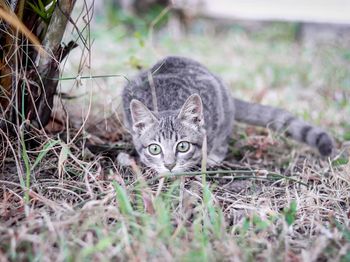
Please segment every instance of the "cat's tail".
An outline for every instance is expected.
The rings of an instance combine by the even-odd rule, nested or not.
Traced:
[[[289,112],[279,108],[252,103],[243,101],[238,99],[234,99],[235,111],[235,120],[240,122],[269,128],[277,132],[282,132],[287,136],[316,148],[317,148],[321,155],[328,156],[333,152],[334,144],[332,137],[322,129],[312,125],[296,117]]]

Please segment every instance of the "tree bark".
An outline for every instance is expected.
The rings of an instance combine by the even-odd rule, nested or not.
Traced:
[[[43,83],[43,88],[44,92],[41,92],[40,98],[37,104],[38,115],[37,119],[33,119],[33,125],[43,128],[48,122],[50,117],[53,104],[53,100],[57,89],[59,73],[59,64],[63,57],[62,51],[68,49],[62,49],[61,43],[67,24],[76,1],[74,0],[62,0],[58,1],[50,21],[43,43],[44,48],[47,53],[40,56],[38,67],[38,71]],[[76,45],[71,43],[69,49],[73,49]]]
[[[26,0],[12,1],[8,4],[4,3],[0,0],[0,8],[16,13],[17,19],[22,19],[23,24],[27,27],[28,31],[33,33],[41,37],[42,46],[41,50],[45,50],[44,52],[40,52],[31,45],[24,35],[19,34],[15,24],[1,22],[0,27],[9,34],[0,35],[0,74],[5,77],[0,78],[0,128],[8,132],[9,124],[13,127],[19,125],[25,120],[29,120],[34,127],[41,128],[45,127],[49,120],[58,83],[59,73],[59,64],[62,60],[76,44],[71,42],[65,47],[60,46],[68,22],[76,0],[58,0],[48,25],[43,27],[43,20],[30,8],[26,2],[35,3],[35,1]],[[37,61],[36,64],[32,63],[27,63],[29,57],[31,61]]]

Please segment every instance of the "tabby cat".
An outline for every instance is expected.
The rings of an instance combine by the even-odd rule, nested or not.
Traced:
[[[331,155],[333,148],[333,139],[322,129],[297,118],[290,113],[282,109],[243,101],[232,97],[227,88],[220,79],[199,63],[188,58],[170,56],[160,61],[149,70],[142,72],[127,84],[122,93],[125,124],[132,134],[134,145],[143,163],[161,173],[166,172],[177,172],[186,171],[198,166],[202,157],[201,149],[204,137],[207,136],[207,143],[208,165],[214,165],[220,163],[225,157],[228,147],[228,140],[233,131],[234,122],[237,121],[259,126],[268,127],[278,132],[283,132],[288,136],[296,140],[307,144],[318,149],[319,153],[324,156]]]

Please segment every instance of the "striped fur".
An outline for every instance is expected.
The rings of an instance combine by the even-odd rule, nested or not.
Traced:
[[[296,117],[289,112],[282,109],[269,106],[265,106],[258,104],[246,102],[238,99],[234,99],[236,111],[235,116],[236,121],[242,122],[254,125],[271,128],[273,130],[280,133],[284,133],[288,137],[290,137],[298,141],[309,145],[318,149],[319,153],[324,156],[327,156],[331,154],[333,149],[333,142],[331,137],[322,129],[312,125]]]
[[[168,57],[160,61],[149,70],[142,72],[126,85],[123,91],[123,103],[125,122],[133,137],[133,142],[142,162],[148,166],[160,172],[166,172],[170,170],[165,166],[173,167],[171,171],[187,171],[201,162],[201,147],[204,136],[207,136],[208,154],[209,164],[216,164],[223,160],[226,154],[228,146],[228,140],[232,132],[235,120],[246,123],[270,128],[278,132],[282,132],[294,139],[307,144],[318,149],[321,155],[327,156],[331,154],[333,147],[332,138],[323,130],[297,118],[287,111],[277,108],[246,102],[238,99],[232,98],[222,81],[197,62],[187,58],[177,57]],[[184,153],[177,151],[176,146],[182,141],[190,142],[191,146],[189,151]],[[160,146],[162,152],[158,155],[150,155],[148,147],[152,143]],[[149,81],[151,73],[152,81]],[[152,96],[152,88],[155,92]]]

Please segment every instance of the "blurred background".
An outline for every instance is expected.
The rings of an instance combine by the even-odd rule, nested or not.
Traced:
[[[278,0],[186,0],[169,1],[165,0],[91,0],[77,2],[74,11],[73,19],[75,23],[66,33],[66,41],[73,39],[78,41],[79,47],[72,51],[62,66],[63,72],[60,89],[63,96],[75,99],[65,99],[63,103],[77,126],[98,118],[103,130],[108,130],[108,117],[117,116],[121,109],[120,96],[123,87],[138,71],[151,66],[158,60],[167,55],[177,55],[186,56],[196,59],[222,78],[235,96],[260,103],[283,107],[311,122],[328,127],[339,140],[350,140],[350,103],[350,0],[312,0],[306,1]]]

